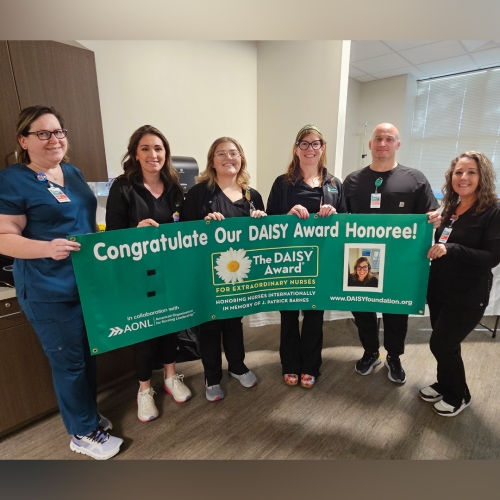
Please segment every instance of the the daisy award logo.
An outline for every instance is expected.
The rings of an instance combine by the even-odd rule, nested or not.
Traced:
[[[217,259],[215,269],[219,278],[225,282],[234,284],[237,282],[243,282],[243,279],[248,277],[248,273],[251,267],[251,260],[246,256],[246,252],[244,249],[234,250],[231,247],[228,251],[222,252]]]

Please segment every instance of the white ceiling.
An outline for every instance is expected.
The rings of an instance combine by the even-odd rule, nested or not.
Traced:
[[[422,40],[402,40],[360,41],[352,40],[351,45],[351,55],[349,76],[361,82],[366,82],[406,74],[412,74],[416,79],[420,79],[457,73],[496,66],[500,66],[500,40],[448,40],[444,41]]]

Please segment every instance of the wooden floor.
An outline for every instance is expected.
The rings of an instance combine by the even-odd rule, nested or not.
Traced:
[[[500,339],[491,339],[491,333],[481,327],[469,335],[462,348],[472,398],[472,405],[455,418],[442,418],[433,413],[431,404],[421,401],[417,396],[418,390],[435,381],[435,361],[428,347],[430,328],[428,318],[411,318],[405,353],[402,359],[408,382],[402,386],[392,383],[383,364],[376,368],[371,375],[363,377],[354,372],[354,363],[362,354],[354,324],[349,319],[325,322],[322,374],[313,390],[286,386],[282,379],[278,353],[279,329],[277,325],[245,329],[246,363],[258,377],[259,385],[247,390],[225,372],[222,384],[226,397],[220,402],[207,402],[204,393],[202,365],[200,361],[178,364],[178,371],[185,374],[185,380],[193,393],[193,398],[185,404],[177,404],[161,388],[162,371],[155,372],[153,378],[160,418],[148,423],[139,423],[136,414],[137,381],[132,377],[99,394],[99,410],[114,423],[113,433],[124,438],[123,450],[112,460],[147,459],[452,459],[500,459]],[[4,459],[46,459],[93,460],[70,451],[69,440],[59,415],[55,413],[0,440],[0,456]],[[493,318],[485,318],[486,324],[491,325]]]

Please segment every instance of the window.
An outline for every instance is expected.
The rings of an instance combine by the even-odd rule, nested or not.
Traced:
[[[413,121],[411,157],[411,166],[421,170],[427,177],[437,197],[441,197],[441,188],[444,183],[444,174],[453,158],[466,151],[473,150],[483,152],[492,162],[497,173],[497,194],[500,192],[500,68],[496,68],[432,79],[417,82],[417,91],[415,113]]]

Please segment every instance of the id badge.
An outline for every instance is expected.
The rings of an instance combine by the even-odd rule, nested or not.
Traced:
[[[381,205],[381,193],[372,193],[371,195],[370,208],[377,208],[379,209]]]
[[[444,229],[442,234],[440,238],[439,239],[439,243],[447,243],[447,242],[452,231],[452,227],[448,227]]]
[[[54,197],[59,203],[63,203],[70,202],[70,200],[66,194],[59,188],[52,186],[53,187],[48,187],[48,190]]]

